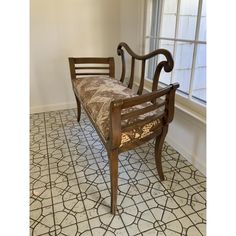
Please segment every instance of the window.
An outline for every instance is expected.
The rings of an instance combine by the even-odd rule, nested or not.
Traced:
[[[204,104],[206,103],[206,5],[205,0],[147,0],[146,10],[145,51],[148,52],[152,51],[158,48],[164,48],[170,51],[173,56],[175,64],[173,71],[170,73],[161,73],[160,79],[160,83],[164,84],[168,84],[179,81],[180,85],[178,93],[192,101],[197,101]],[[150,60],[146,76],[147,80],[153,78],[154,71],[158,62],[164,59],[161,55],[156,59]]]

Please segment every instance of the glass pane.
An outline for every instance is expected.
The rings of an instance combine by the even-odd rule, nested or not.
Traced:
[[[206,16],[206,0],[203,0],[202,7],[202,13],[201,14],[202,16]]]
[[[206,45],[204,44],[199,44],[197,48],[196,63],[194,73],[193,87],[192,94],[193,97],[206,101]]]
[[[181,0],[180,11],[180,15],[184,15],[197,16],[198,8],[198,6],[199,0]]]
[[[165,0],[163,4],[163,13],[161,23],[160,37],[165,37],[174,38],[175,36],[175,28],[176,20],[177,4],[177,0]]]
[[[177,41],[176,48],[176,53],[174,61],[175,61],[174,71],[173,80],[175,82],[179,82],[180,84],[179,90],[187,94],[189,93],[189,89],[191,72],[192,63],[193,55],[193,50],[194,46],[192,43],[178,42]]]
[[[203,0],[202,10],[200,23],[199,34],[199,40],[202,41],[206,41],[206,2],[207,1]]]
[[[181,0],[180,10],[179,21],[178,31],[177,38],[182,39],[187,39],[194,40],[195,38],[196,24],[197,20],[198,4],[198,0]]]
[[[158,48],[162,48],[168,50],[173,55],[174,42],[169,40],[160,40],[160,47]],[[168,73],[163,70],[161,72],[159,81],[166,84],[170,84],[171,82],[171,72],[168,72]],[[158,62],[160,62],[164,60],[166,60],[165,56],[161,55],[158,58]]]
[[[176,16],[174,15],[165,15],[165,13],[162,17],[162,23],[160,35],[162,37],[170,38],[174,38],[175,36],[175,30]]]
[[[177,10],[177,0],[164,0],[163,11],[164,14],[176,14]]]

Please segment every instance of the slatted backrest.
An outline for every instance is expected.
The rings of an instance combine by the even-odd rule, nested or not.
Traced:
[[[110,57],[106,58],[94,58],[96,57],[90,58],[92,57],[86,58],[87,57],[74,58],[70,57],[69,60],[71,76],[72,80],[80,77],[94,75],[94,76],[99,75],[105,75],[110,77],[114,77],[115,71],[114,58]]]
[[[134,79],[135,61],[138,60],[142,61],[141,71],[140,82],[139,87],[137,93],[139,95],[141,95],[143,91],[144,83],[145,72],[146,60],[150,60],[149,59],[161,54],[165,56],[166,60],[162,61],[157,65],[153,79],[152,90],[152,91],[156,91],[158,86],[159,78],[162,68],[164,68],[165,72],[169,72],[173,70],[174,62],[171,54],[168,50],[164,49],[158,49],[148,54],[141,56],[134,53],[126,43],[122,42],[118,45],[117,50],[117,52],[120,57],[121,55],[122,65],[122,72],[120,80],[123,84],[125,78],[126,70],[126,65],[123,47],[131,57],[132,58],[131,63],[131,71],[128,86],[131,89],[133,86]]]

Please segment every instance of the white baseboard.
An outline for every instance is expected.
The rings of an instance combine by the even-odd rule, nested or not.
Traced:
[[[76,107],[76,103],[62,103],[58,104],[51,104],[42,106],[38,106],[30,107],[30,114],[37,113],[52,111],[67,109],[77,108]]]
[[[203,174],[206,176],[206,163],[201,163],[197,157],[191,154],[181,145],[175,140],[169,136],[167,134],[166,141],[166,142],[172,146],[175,149],[185,158],[196,168]]]

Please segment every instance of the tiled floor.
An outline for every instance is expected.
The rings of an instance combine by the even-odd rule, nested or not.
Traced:
[[[31,134],[30,145],[31,149],[30,164],[30,235],[66,235],[70,236],[77,235],[85,236],[116,235],[124,236],[129,235],[171,236],[184,235],[191,236],[206,235],[206,178],[170,146],[166,143],[163,150],[163,167],[166,180],[160,183],[153,157],[154,146],[152,141],[135,150],[119,155],[119,178],[118,207],[120,214],[115,216],[110,214],[110,181],[107,154],[96,133],[85,114],[83,114],[79,125],[76,120],[76,113],[74,109],[60,111],[41,113],[31,115]]]

